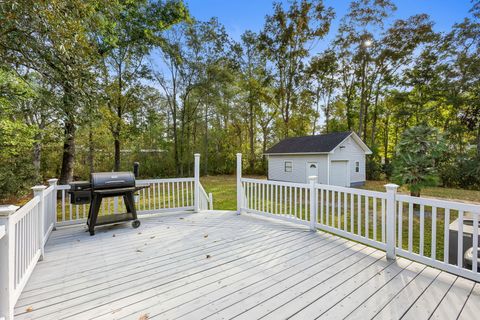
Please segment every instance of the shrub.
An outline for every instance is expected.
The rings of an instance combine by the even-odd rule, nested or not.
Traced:
[[[405,131],[397,147],[396,154],[393,164],[394,169],[393,174],[393,178],[396,183],[407,186],[412,196],[419,196],[423,188],[437,185],[439,181],[438,168],[438,161],[442,156],[446,149],[442,138],[436,129],[421,125],[411,128]]]
[[[13,121],[6,119],[0,119],[0,190],[1,198],[4,199],[10,196],[17,196],[32,186],[35,182],[35,178],[31,156],[33,141],[33,130],[23,123]]]

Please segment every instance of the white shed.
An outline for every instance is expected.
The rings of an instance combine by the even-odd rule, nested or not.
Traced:
[[[288,138],[279,142],[268,150],[265,154],[268,159],[268,179],[272,180],[302,183],[308,183],[308,176],[318,176],[318,183],[342,186],[357,186],[364,185],[366,178],[365,166],[366,160],[366,155],[373,153],[355,132],[339,132],[334,133],[311,136]]]

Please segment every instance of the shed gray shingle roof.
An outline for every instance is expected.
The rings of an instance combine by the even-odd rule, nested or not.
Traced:
[[[337,132],[333,133],[311,136],[297,137],[288,138],[281,141],[266,151],[265,154],[274,154],[297,153],[317,153],[330,152],[351,134],[353,132]]]

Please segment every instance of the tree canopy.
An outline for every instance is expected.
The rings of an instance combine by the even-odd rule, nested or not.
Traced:
[[[266,166],[263,154],[267,148],[285,137],[354,130],[373,151],[367,162],[368,179],[394,178],[418,191],[415,186],[434,183],[465,188],[480,188],[480,3],[473,0],[471,12],[446,32],[436,32],[432,18],[422,12],[400,19],[396,18],[396,6],[392,0],[352,0],[337,28],[331,28],[336,13],[321,0],[294,0],[287,3],[274,3],[260,30],[247,30],[237,39],[229,34],[217,17],[202,22],[191,15],[182,0],[51,0],[43,1],[9,0],[0,3],[0,191],[3,197],[23,193],[29,185],[56,176],[64,183],[79,178],[85,179],[92,171],[130,170],[132,162],[140,161],[142,175],[150,177],[188,176],[193,172],[193,152],[202,152],[202,174],[228,174],[234,171],[236,151],[246,153],[249,173],[265,173]],[[444,151],[441,157],[431,157],[437,144],[421,143],[440,134]],[[423,170],[422,179],[413,178],[412,168]],[[429,147],[417,153],[420,146]]]

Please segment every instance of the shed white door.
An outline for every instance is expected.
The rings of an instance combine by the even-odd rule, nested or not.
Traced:
[[[348,187],[350,183],[349,182],[348,161],[331,161],[330,168],[330,184],[333,185],[340,186],[344,186]]]
[[[316,162],[307,162],[306,165],[306,183],[310,182],[309,181],[309,177],[312,176],[316,176],[318,182],[318,163]]]

